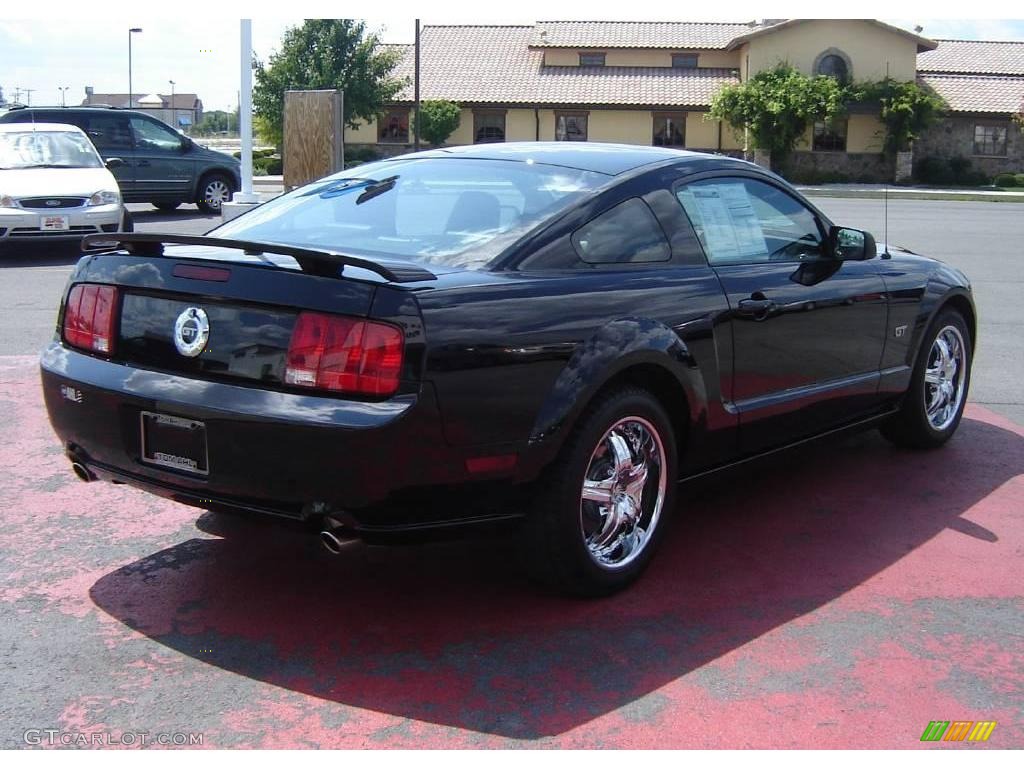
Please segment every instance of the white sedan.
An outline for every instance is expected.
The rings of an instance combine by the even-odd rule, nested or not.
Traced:
[[[37,123],[33,124],[0,124],[0,246],[21,243],[60,240],[80,240],[84,234],[131,230],[130,218],[124,208],[117,182],[83,131],[73,125]]]

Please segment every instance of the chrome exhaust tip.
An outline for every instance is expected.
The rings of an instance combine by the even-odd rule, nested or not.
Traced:
[[[77,477],[84,482],[90,482],[96,479],[92,472],[84,465],[78,462],[72,462],[72,470]]]
[[[357,537],[339,528],[332,530],[321,530],[320,537],[321,542],[327,551],[335,555],[341,554],[342,550],[359,541]]]

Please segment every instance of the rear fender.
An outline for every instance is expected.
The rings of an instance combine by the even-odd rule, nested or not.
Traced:
[[[555,457],[570,429],[595,396],[614,379],[639,366],[655,366],[666,372],[678,386],[680,397],[685,399],[680,408],[688,419],[689,424],[695,424],[707,410],[707,394],[695,360],[687,346],[671,328],[646,318],[629,317],[616,320],[604,326],[592,337],[578,347],[556,380],[535,421],[530,434],[531,454],[540,465]]]

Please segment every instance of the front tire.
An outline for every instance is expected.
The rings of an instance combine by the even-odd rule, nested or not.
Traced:
[[[590,406],[580,419],[558,457],[540,482],[538,503],[525,522],[523,534],[524,565],[533,576],[558,589],[577,595],[606,595],[621,589],[635,580],[647,566],[661,540],[674,503],[677,473],[677,448],[673,427],[661,404],[648,392],[628,387],[609,393]]]
[[[970,334],[963,316],[955,310],[947,309],[940,312],[924,337],[912,375],[910,385],[899,411],[894,417],[882,425],[880,430],[887,439],[899,446],[920,449],[935,448],[945,443],[955,432],[961,420],[969,388],[973,353]]]
[[[197,206],[202,212],[210,214],[220,214],[223,203],[230,201],[232,193],[232,182],[225,174],[213,173],[202,178],[199,189],[199,198],[196,202]]]

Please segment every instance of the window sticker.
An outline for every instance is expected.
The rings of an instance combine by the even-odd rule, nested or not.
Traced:
[[[759,219],[753,208],[748,191],[742,182],[693,185],[680,191],[679,198],[694,223],[712,261],[763,260],[768,259],[768,250]]]

